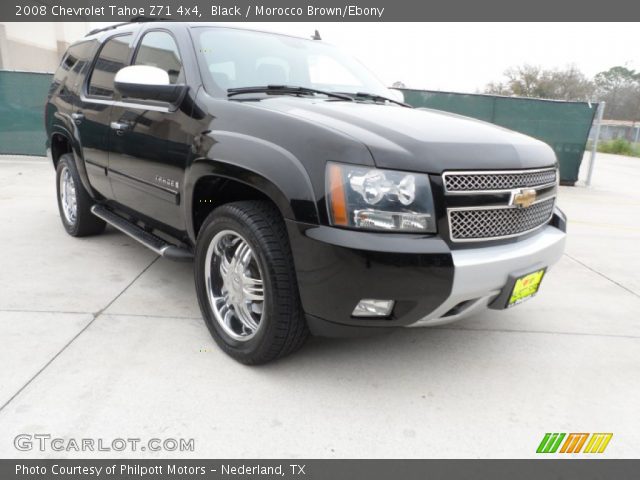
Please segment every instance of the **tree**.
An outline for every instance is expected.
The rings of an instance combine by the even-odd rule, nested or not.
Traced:
[[[622,66],[614,66],[608,70],[598,73],[594,78],[598,98],[606,102],[606,107],[604,113],[605,118],[610,119],[635,121],[640,120],[640,73]]]
[[[595,85],[575,65],[571,65],[562,70],[544,70],[540,67],[527,64],[510,68],[505,72],[506,82],[489,83],[484,92],[501,95],[568,100],[587,100],[591,99],[595,90]]]
[[[640,121],[640,72],[621,66],[615,66],[605,71],[598,73],[592,81],[584,75],[574,64],[562,69],[544,70],[540,66],[524,65],[510,68],[504,74],[506,81],[489,83],[485,89],[486,93],[501,95],[568,100],[605,101],[607,105],[604,112],[604,117],[608,119]]]
[[[586,77],[575,65],[571,65],[563,70],[553,70],[550,75],[549,86],[552,90],[552,98],[566,100],[592,100],[596,89],[594,82]]]

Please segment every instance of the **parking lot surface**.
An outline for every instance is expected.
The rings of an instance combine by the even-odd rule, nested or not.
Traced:
[[[508,311],[490,311],[455,324],[427,329],[408,329],[372,338],[340,340],[312,339],[299,353],[273,364],[251,368],[236,363],[217,348],[200,317],[193,285],[193,266],[162,259],[111,227],[101,236],[79,239],[67,236],[58,218],[53,169],[45,159],[29,157],[0,157],[0,339],[0,457],[118,457],[269,458],[288,457],[329,458],[532,457],[545,432],[610,432],[614,435],[603,457],[636,457],[640,448],[640,265],[640,159],[599,154],[592,186],[561,187],[559,203],[570,219],[566,254],[544,279],[538,298]],[[45,434],[65,439],[103,439],[108,446],[116,438],[194,439],[193,452],[96,452],[16,450],[13,439],[20,434]]]

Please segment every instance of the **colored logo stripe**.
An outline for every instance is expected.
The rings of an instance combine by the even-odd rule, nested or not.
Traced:
[[[546,432],[535,453],[556,453],[562,443],[559,453],[593,453],[603,453],[608,445],[613,435],[612,433],[571,433],[567,433],[548,433]],[[564,443],[561,442],[567,437]],[[582,450],[586,442],[586,447]]]
[[[562,447],[559,453],[579,453],[583,446],[589,436],[589,433],[571,433],[567,438]]]
[[[566,434],[564,433],[546,433],[542,441],[538,447],[537,453],[555,453]]]
[[[584,453],[603,453],[613,435],[612,433],[594,433],[591,438],[584,451]]]

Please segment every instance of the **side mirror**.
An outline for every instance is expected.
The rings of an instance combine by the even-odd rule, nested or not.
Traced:
[[[143,100],[153,100],[167,102],[174,104],[179,102],[189,87],[182,84],[171,84],[168,73],[161,69],[156,67],[143,65],[134,65],[122,68],[117,73],[114,80],[115,88],[125,97]]]

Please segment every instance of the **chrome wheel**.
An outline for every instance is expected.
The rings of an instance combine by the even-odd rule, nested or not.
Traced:
[[[215,235],[208,247],[205,259],[205,267],[204,271],[208,300],[217,322],[230,337],[238,341],[246,341],[254,337],[261,325],[265,307],[263,276],[255,254],[245,239],[237,233],[231,230],[223,230]]]
[[[65,218],[68,223],[72,225],[76,224],[77,214],[77,205],[76,186],[70,171],[65,164],[60,175],[59,186],[59,192],[62,209]]]

